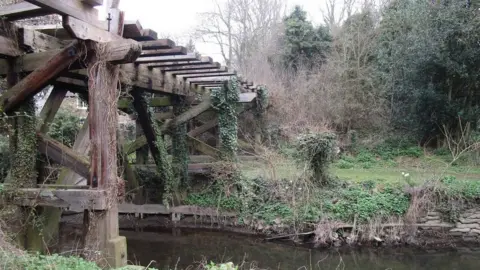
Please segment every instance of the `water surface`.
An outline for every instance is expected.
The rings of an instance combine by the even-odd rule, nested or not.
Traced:
[[[146,266],[152,261],[156,261],[149,265],[160,269],[185,269],[194,263],[205,259],[209,261],[243,263],[248,266],[253,263],[262,269],[336,269],[383,270],[387,269],[398,270],[458,270],[480,269],[480,249],[472,247],[461,251],[423,251],[416,249],[403,249],[370,248],[338,251],[331,249],[327,250],[311,249],[276,243],[264,243],[261,239],[225,233],[200,231],[180,231],[173,232],[122,232],[127,237],[129,261]]]

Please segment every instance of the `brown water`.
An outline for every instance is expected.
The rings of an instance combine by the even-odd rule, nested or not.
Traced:
[[[374,249],[370,248],[338,251],[332,249],[326,250],[311,249],[276,243],[266,243],[254,238],[224,233],[200,231],[192,232],[174,232],[123,232],[127,236],[129,260],[134,263],[155,267],[161,270],[168,269],[184,269],[204,259],[217,262],[232,262],[249,266],[253,263],[262,269],[313,269],[324,269],[393,270],[448,270],[461,270],[480,269],[480,248],[471,248],[454,251],[422,251],[415,249],[388,249],[382,248]],[[248,266],[242,269],[250,269]]]

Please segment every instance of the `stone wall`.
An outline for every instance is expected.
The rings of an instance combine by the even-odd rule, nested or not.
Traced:
[[[446,230],[450,236],[454,237],[458,237],[465,241],[480,241],[480,208],[474,208],[465,211],[460,214],[460,218],[454,223],[450,223],[445,220],[447,220],[440,212],[436,211],[430,211],[423,217],[419,219],[419,227],[424,228],[442,228]]]

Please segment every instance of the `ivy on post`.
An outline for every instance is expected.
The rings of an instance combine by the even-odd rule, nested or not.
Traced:
[[[255,133],[255,143],[258,147],[266,138],[267,134],[266,112],[268,104],[268,90],[264,85],[260,85],[262,86],[257,87],[256,94],[257,92],[256,103],[255,116],[257,123]]]
[[[189,165],[189,154],[187,140],[187,122],[174,126],[172,133],[172,164],[174,176],[178,179],[182,188],[186,188],[189,186],[188,163]],[[174,116],[176,117],[184,113],[187,109],[184,98],[178,97],[175,105],[173,109]]]
[[[9,133],[9,144],[11,159],[11,163],[16,165],[10,167],[10,173],[5,181],[8,190],[12,192],[16,192],[18,188],[36,188],[37,174],[36,168],[37,152],[36,121],[35,110],[35,99],[32,97],[23,101],[16,110],[7,114],[5,118]],[[28,249],[35,248],[28,243],[28,234],[32,229],[36,215],[28,214],[22,207],[11,205],[3,209],[3,213],[8,215],[8,219],[0,216],[0,219],[6,220],[13,236],[14,234],[17,242],[20,246],[24,246]],[[12,87],[17,84],[19,78],[18,74],[14,72],[15,66],[11,63],[7,77],[7,86]]]
[[[220,88],[213,89],[211,93],[212,103],[212,107],[217,111],[219,116],[218,118],[221,146],[221,160],[236,162],[236,155],[238,147],[237,136],[238,127],[237,120],[237,113],[236,106],[239,100],[238,81],[236,77],[233,77]]]

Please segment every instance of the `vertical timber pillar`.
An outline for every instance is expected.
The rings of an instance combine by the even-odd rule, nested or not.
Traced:
[[[117,88],[119,76],[119,67],[112,64],[102,59],[102,45],[97,45],[97,55],[88,67],[89,73],[93,75],[89,80],[89,122],[91,146],[91,175],[88,182],[94,187],[106,191],[107,201],[107,209],[102,211],[90,212],[86,216],[87,229],[85,239],[85,245],[86,251],[101,251],[101,258],[88,253],[89,258],[98,261],[105,259],[108,267],[115,268],[125,266],[127,262],[126,238],[119,236],[118,213],[118,197],[119,179],[117,175],[117,122],[118,118],[117,105]]]
[[[37,174],[36,169],[36,164],[37,156],[35,103],[34,98],[31,97],[26,100],[13,112],[8,114],[7,121],[10,126],[9,133],[9,143],[11,158],[11,164],[16,164],[11,166],[10,170],[10,174],[5,181],[6,186],[13,191],[18,188],[32,188],[36,187]],[[13,205],[9,205],[3,212],[9,215],[1,218],[7,221],[7,225],[19,246],[29,248],[29,245],[27,236],[32,227],[35,220],[35,213],[34,208],[30,208],[31,212],[29,213],[29,208],[25,208]],[[15,71],[14,60],[9,60],[9,71],[7,75],[7,86],[10,88],[19,82],[19,76]]]

